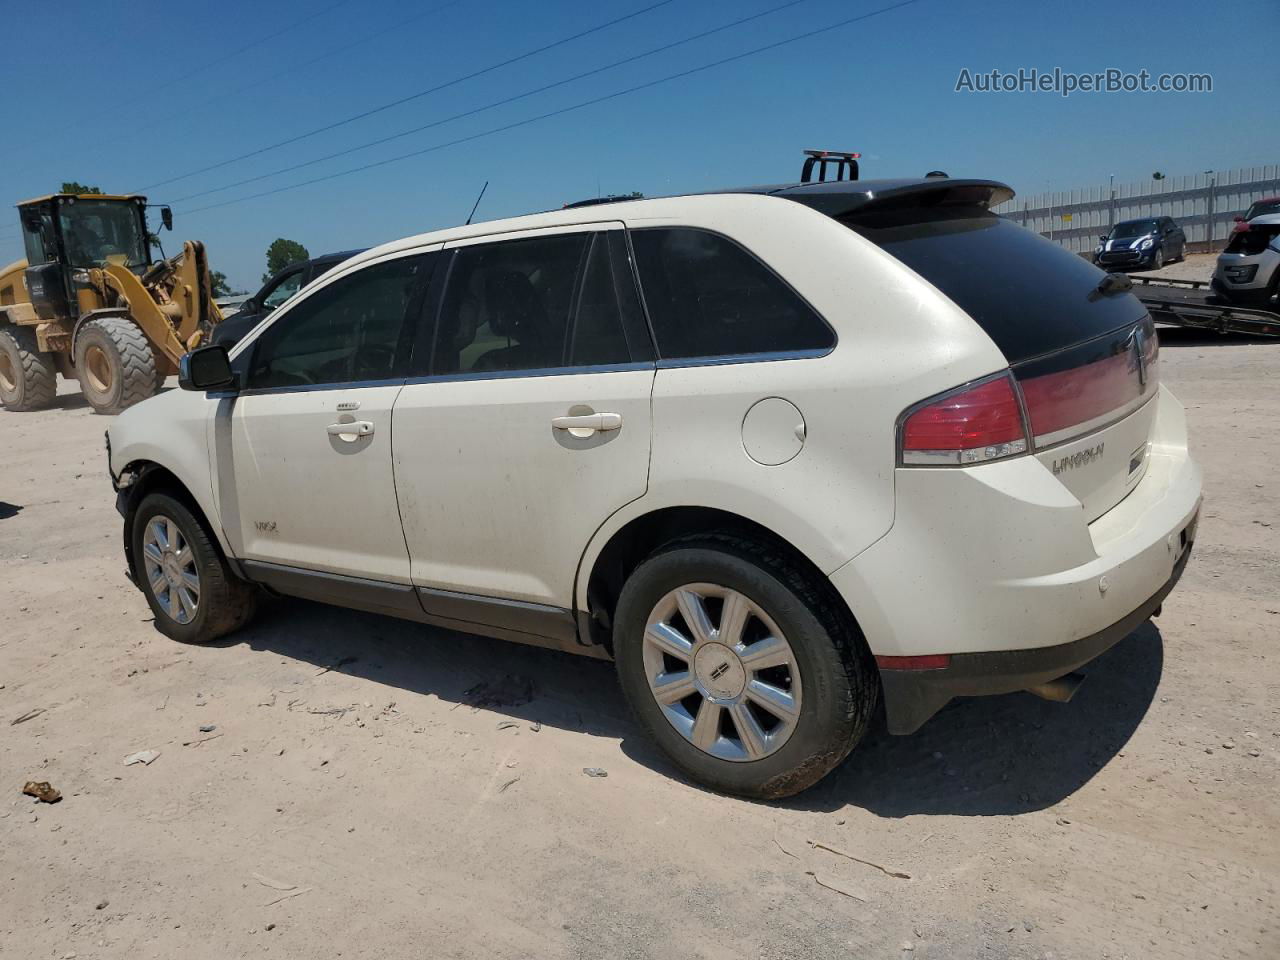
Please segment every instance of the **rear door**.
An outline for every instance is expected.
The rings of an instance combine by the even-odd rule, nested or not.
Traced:
[[[621,225],[612,223],[481,238],[445,245],[452,258],[438,300],[432,350],[415,356],[415,372],[395,405],[395,476],[413,576],[428,612],[451,619],[502,625],[504,601],[522,601],[522,622],[532,625],[542,613],[545,635],[571,629],[573,586],[578,562],[592,534],[611,514],[646,491],[650,445],[650,399],[654,375],[653,354],[631,275]]]

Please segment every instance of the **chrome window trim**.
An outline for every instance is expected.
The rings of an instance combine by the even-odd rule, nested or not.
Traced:
[[[656,364],[658,369],[676,369],[690,367],[713,366],[745,363],[768,362],[792,360],[819,359],[830,355],[835,349],[834,345],[829,348],[730,355],[714,355],[699,357],[660,359]]]
[[[654,369],[655,365],[652,361],[634,361],[623,363],[539,368],[527,370],[493,371],[472,371],[455,373],[427,375],[407,378],[405,386],[435,383],[471,381],[503,380],[527,377],[538,378],[592,374],[605,374],[619,372],[630,372]]]
[[[383,387],[403,386],[406,382],[404,377],[385,379],[341,382],[337,383],[288,385],[272,387],[258,387],[242,389],[238,394],[227,393],[226,396],[262,396],[308,392],[314,392]],[[209,396],[222,396],[223,394],[210,393]]]

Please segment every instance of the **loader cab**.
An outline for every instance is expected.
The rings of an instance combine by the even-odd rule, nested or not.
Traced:
[[[89,287],[88,270],[112,262],[123,264],[139,275],[153,264],[146,218],[146,198],[139,196],[125,196],[56,194],[20,203],[18,207],[27,261],[26,280],[32,303],[41,319],[50,320],[79,316],[80,290]],[[172,222],[166,211],[165,224]]]

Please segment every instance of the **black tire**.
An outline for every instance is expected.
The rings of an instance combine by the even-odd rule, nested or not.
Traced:
[[[50,355],[40,351],[36,334],[32,327],[5,325],[0,327],[0,400],[8,410],[16,412],[32,411],[49,406],[56,396],[56,368]]]
[[[653,553],[626,580],[615,612],[613,637],[616,666],[622,690],[640,724],[687,777],[716,791],[757,799],[775,799],[794,795],[813,785],[845,759],[869,729],[878,702],[879,686],[875,665],[855,622],[819,573],[806,574],[780,549],[725,535],[706,535],[675,541]],[[643,637],[650,612],[668,592],[691,582],[715,584],[742,593],[766,612],[794,650],[803,688],[798,721],[789,738],[772,753],[752,761],[720,759],[696,747],[670,724],[651,691],[643,660]]]
[[[251,585],[238,578],[230,569],[218,545],[203,523],[184,502],[164,493],[153,493],[145,496],[133,515],[130,537],[134,566],[133,574],[155,616],[155,626],[162,633],[178,642],[198,644],[208,643],[238,629],[249,621],[256,610],[257,593]],[[195,613],[187,623],[179,622],[161,600],[148,574],[144,551],[144,540],[148,524],[157,517],[167,518],[175,523],[185,544],[191,548],[200,583]]]
[[[156,393],[158,379],[157,365],[152,346],[140,327],[127,317],[99,317],[84,324],[76,336],[75,361],[82,392],[96,412],[102,414],[116,414]]]
[[[1162,247],[1158,247],[1153,254],[1152,259],[1151,270],[1156,271],[1162,269],[1165,264],[1164,252]]]

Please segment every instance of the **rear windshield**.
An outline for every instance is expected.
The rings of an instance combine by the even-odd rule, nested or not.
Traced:
[[[1013,364],[1070,346],[1140,320],[1147,311],[1131,293],[1097,296],[1096,289],[1104,275],[1101,270],[1049,240],[979,207],[896,210],[843,217],[840,221],[884,249],[933,284],[978,323]]]

